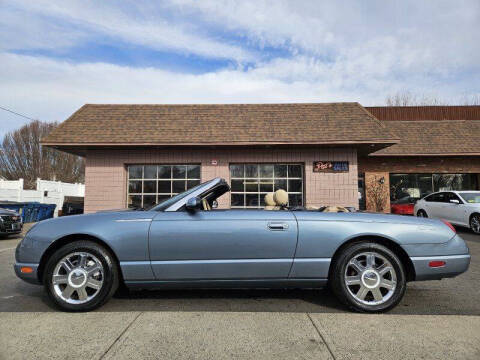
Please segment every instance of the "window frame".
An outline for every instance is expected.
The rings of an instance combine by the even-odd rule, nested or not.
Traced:
[[[269,193],[270,191],[265,192],[260,190],[261,180],[272,180],[272,187],[275,192],[275,180],[285,180],[287,185],[287,189],[285,189],[289,195],[300,195],[302,206],[305,204],[305,164],[301,162],[281,162],[277,163],[269,162],[246,162],[244,163],[237,162],[229,164],[230,186],[231,184],[230,197],[230,208],[235,209],[261,209],[265,207],[262,204],[262,195]],[[262,177],[260,173],[260,166],[267,165],[273,166],[273,172],[272,177]],[[289,186],[289,180],[301,180],[301,191],[291,192],[287,190]],[[247,206],[246,196],[249,194],[258,194],[258,206]],[[300,177],[295,176],[290,178],[289,174],[289,165],[298,165],[301,169]],[[246,176],[245,166],[252,165],[257,166],[257,177],[252,177]],[[244,167],[243,177],[236,177],[232,176],[232,166],[235,166],[240,165]],[[257,191],[246,191],[245,184],[247,180],[256,180],[258,185]],[[283,165],[287,166],[287,171],[286,176],[282,177],[275,176],[275,166],[279,166]],[[233,191],[232,180],[243,180],[244,191]],[[243,194],[243,206],[232,206],[232,199],[233,195],[239,195]]]
[[[141,199],[140,204],[140,208],[145,208],[144,199],[145,196],[155,196],[155,203],[153,206],[157,205],[159,202],[172,197],[189,189],[188,184],[189,180],[199,182],[191,187],[201,184],[202,168],[201,163],[186,163],[182,164],[174,163],[131,163],[129,164],[125,164],[127,175],[126,180],[126,202],[127,208],[135,208],[129,205],[129,200],[130,196],[140,196]],[[145,178],[145,166],[156,166],[156,178]],[[142,174],[140,178],[130,178],[130,167],[142,167]],[[173,168],[176,166],[180,166],[185,167],[185,178],[174,177],[174,172]],[[164,167],[162,166],[170,167],[170,178],[159,178],[159,167]],[[188,166],[198,166],[199,174],[198,178],[190,178],[188,172]],[[130,181],[141,181],[141,188],[140,192],[130,192]],[[155,181],[155,192],[144,192],[144,185],[145,181]],[[173,185],[174,187],[174,181],[185,181],[185,189],[179,192],[174,192]],[[159,192],[159,182],[170,182],[170,192]]]

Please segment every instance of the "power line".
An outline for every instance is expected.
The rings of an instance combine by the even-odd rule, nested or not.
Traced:
[[[11,113],[24,118],[34,121],[38,120],[39,119],[35,119],[22,114],[16,112],[6,108],[0,106],[0,109]]]

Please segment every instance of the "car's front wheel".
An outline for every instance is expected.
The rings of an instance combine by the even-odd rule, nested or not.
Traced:
[[[379,244],[371,242],[361,242],[353,244],[344,250],[333,263],[330,281],[332,289],[338,298],[353,310],[364,312],[381,312],[389,310],[398,304],[403,297],[406,289],[406,278],[404,268],[398,257],[388,248]]]
[[[63,310],[70,311],[87,311],[92,310],[102,305],[111,297],[118,287],[119,277],[116,262],[108,250],[94,242],[88,241],[75,241],[60,248],[51,256],[46,265],[43,280],[44,285],[52,301]]]
[[[480,214],[473,214],[470,218],[470,227],[473,232],[477,234],[480,234]]]
[[[423,210],[419,210],[417,213],[417,217],[421,217],[426,218],[428,217],[427,213]]]

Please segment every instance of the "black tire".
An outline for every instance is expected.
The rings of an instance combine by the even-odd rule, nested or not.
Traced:
[[[359,312],[375,313],[388,311],[397,305],[403,297],[406,290],[406,277],[404,267],[400,260],[391,250],[384,246],[373,242],[358,242],[351,245],[342,251],[332,264],[332,269],[329,280],[330,286],[337,298],[352,310]],[[364,253],[374,253],[388,260],[394,269],[396,277],[396,286],[389,298],[384,303],[373,305],[362,303],[355,297],[347,287],[345,281],[347,266],[350,260]],[[373,293],[369,293],[368,296],[373,296]]]
[[[478,223],[480,223],[480,214],[475,213],[471,215],[469,223],[470,227],[471,230],[476,234],[480,235],[480,228],[475,224],[475,220]]]
[[[423,210],[418,210],[417,215],[417,217],[421,217],[428,218],[428,217],[427,213]]]
[[[116,291],[119,286],[119,278],[118,265],[110,252],[102,246],[92,241],[76,241],[67,244],[59,249],[48,259],[43,276],[43,283],[49,297],[58,308],[65,311],[78,312],[94,310],[107,302]],[[102,284],[96,295],[90,300],[81,304],[72,304],[67,302],[58,295],[54,289],[53,278],[53,273],[58,263],[66,256],[78,252],[86,253],[94,256],[98,259],[103,267]]]

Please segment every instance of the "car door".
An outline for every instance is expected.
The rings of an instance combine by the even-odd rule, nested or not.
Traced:
[[[287,278],[292,264],[297,242],[297,221],[290,211],[243,210],[214,210],[212,211],[189,211],[161,212],[154,218],[150,229],[149,246],[151,262],[156,279],[161,280],[219,280]]]
[[[442,216],[442,207],[444,202],[445,196],[445,192],[440,192],[442,193],[437,193],[432,195],[432,201],[428,203],[428,208],[427,212],[428,216],[434,218],[438,218]]]
[[[428,216],[432,217],[432,213],[433,209],[432,209],[436,194],[433,194],[426,196],[424,199],[420,200],[418,206],[417,204],[417,208],[425,210]]]
[[[455,224],[459,224],[463,222],[462,220],[464,211],[465,211],[462,200],[453,192],[446,192],[442,202],[440,206],[441,206],[441,211],[439,211],[439,217],[448,221]],[[458,204],[450,201],[454,200],[458,201]]]

